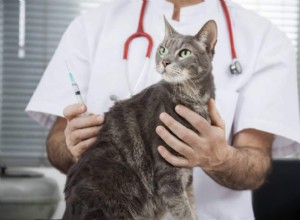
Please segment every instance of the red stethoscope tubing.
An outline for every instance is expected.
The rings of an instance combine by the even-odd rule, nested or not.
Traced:
[[[153,44],[153,40],[151,36],[148,33],[144,32],[143,24],[147,0],[143,0],[142,6],[140,14],[137,32],[136,32],[130,36],[129,37],[126,41],[125,43],[124,50],[123,59],[126,60],[128,59],[128,55],[129,47],[130,43],[136,38],[141,37],[145,37],[148,41],[148,48],[146,53],[146,57],[150,58],[150,57],[152,50]],[[236,61],[237,58],[234,41],[231,19],[225,0],[220,0],[225,16],[228,28],[231,48],[232,59]]]
[[[235,47],[234,41],[232,28],[232,24],[230,16],[225,0],[220,0],[225,16],[227,24],[229,35],[230,42],[231,48],[232,59],[234,60],[238,58],[237,57]]]
[[[153,40],[151,36],[147,33],[144,31],[143,24],[145,13],[147,2],[147,0],[143,0],[139,18],[138,27],[136,32],[129,36],[129,37],[126,41],[124,46],[123,59],[125,62],[126,76],[127,86],[129,91],[129,95],[132,96],[134,93],[137,87],[142,80],[144,76],[150,61],[150,58],[153,46]],[[148,46],[146,54],[146,59],[141,73],[137,80],[136,85],[132,88],[131,88],[129,80],[128,68],[128,64],[127,63],[130,43],[135,39],[141,37],[143,37],[147,39],[148,43]],[[230,16],[225,0],[220,0],[222,8],[224,12],[228,28],[232,58],[232,63],[229,67],[232,74],[238,74],[242,72],[242,68],[240,64],[237,60],[236,52],[235,47],[232,29],[231,19]]]
[[[153,44],[153,40],[151,36],[148,33],[144,32],[143,25],[144,18],[147,1],[148,0],[143,0],[142,6],[139,19],[138,27],[137,31],[128,38],[125,43],[124,50],[123,59],[126,60],[128,59],[128,55],[129,47],[130,43],[136,38],[141,37],[145,37],[148,41],[148,47],[146,55],[149,59],[152,51]]]

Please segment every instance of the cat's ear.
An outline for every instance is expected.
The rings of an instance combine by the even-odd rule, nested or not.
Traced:
[[[167,38],[173,35],[173,34],[177,34],[177,33],[174,28],[170,25],[165,16],[164,15],[165,30],[165,38]]]
[[[207,52],[213,56],[214,54],[214,49],[217,42],[217,26],[215,21],[213,20],[211,20],[206,23],[205,24],[198,33],[194,36],[201,45],[202,46],[206,49]]]

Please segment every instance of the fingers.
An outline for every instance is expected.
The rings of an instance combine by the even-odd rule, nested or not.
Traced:
[[[215,102],[213,99],[210,99],[208,104],[208,108],[212,123],[212,125],[219,127],[224,130],[225,130],[225,123],[218,111],[216,107]]]
[[[200,165],[207,161],[214,149],[218,146],[222,146],[226,145],[225,132],[225,124],[217,110],[214,101],[210,99],[209,104],[209,112],[213,125],[212,125],[204,118],[195,112],[181,105],[176,106],[175,111],[194,127],[197,132],[186,127],[182,124],[166,113],[160,114],[160,119],[171,132],[162,126],[158,126],[156,130],[157,134],[164,140],[167,145],[180,154],[180,156],[173,154],[164,147],[163,146],[159,146],[158,150],[163,158],[174,166],[185,167],[195,167]]]
[[[190,129],[187,128],[183,125],[177,121],[169,115],[165,113],[162,113],[160,116],[161,121],[175,134],[178,138],[186,143],[191,146],[192,145],[196,143],[194,142],[198,139],[198,135],[195,132]]]
[[[68,148],[72,154],[73,156],[78,157],[78,155],[86,150],[86,145],[88,144],[97,137],[104,122],[104,117],[99,115],[92,115],[85,117],[81,117],[73,118],[70,122],[69,120],[65,131],[66,143]],[[89,139],[93,139],[91,140],[89,142]]]
[[[194,154],[194,150],[190,147],[181,141],[179,140],[171,134],[162,126],[158,126],[156,129],[157,134],[170,146],[177,152],[183,156],[187,158],[191,157]]]
[[[201,134],[206,134],[210,127],[210,125],[207,120],[200,116],[200,115],[184,106],[180,105],[177,105],[175,109],[175,110],[179,115],[185,119]]]
[[[67,106],[64,110],[64,115],[67,120],[67,125],[64,132],[65,134],[67,147],[72,155],[77,159],[80,157],[83,152],[85,152],[88,147],[96,141],[99,132],[104,122],[104,116],[99,115],[89,114],[88,116],[82,117],[81,116],[87,109],[85,105],[81,104],[72,104],[74,105]]]
[[[189,161],[185,158],[184,157],[176,156],[170,153],[165,147],[161,146],[159,146],[158,149],[159,152],[164,159],[168,162],[174,166],[181,167],[190,167]]]
[[[90,114],[89,116],[85,117],[78,117],[74,118],[68,122],[68,126],[71,131],[78,129],[86,128],[95,126],[99,126],[103,124],[104,122],[104,116],[100,115],[98,115]]]
[[[68,139],[69,143],[69,146],[74,146],[83,141],[97,136],[101,128],[101,126],[96,126],[98,127],[92,127],[81,129],[74,130],[72,133],[71,132]]]
[[[88,139],[80,142],[76,145],[72,147],[68,147],[69,150],[73,156],[76,160],[79,159],[79,158],[92,144],[96,142],[97,138],[95,137]]]
[[[67,120],[71,120],[75,117],[77,117],[84,113],[87,109],[85,105],[83,104],[78,103],[70,105],[65,108],[63,113],[65,117]]]
[[[196,165],[195,155],[197,154],[195,150],[195,146],[202,142],[202,138],[197,134],[193,131],[187,128],[178,122],[166,113],[162,113],[160,116],[161,121],[173,132],[176,136],[175,136],[162,126],[158,126],[156,129],[157,134],[162,138],[167,145],[180,154],[180,156],[174,155],[168,151],[165,147],[159,146],[158,150],[162,157],[171,164],[175,166],[182,167],[195,167]]]

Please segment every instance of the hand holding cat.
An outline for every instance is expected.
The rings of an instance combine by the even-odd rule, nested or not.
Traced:
[[[225,136],[225,124],[218,112],[215,105],[214,100],[211,99],[208,104],[208,108],[212,123],[212,126],[203,118],[199,115],[186,107],[180,105],[176,106],[176,112],[193,126],[197,132],[187,128],[175,120],[166,113],[162,113],[160,116],[161,121],[177,136],[172,135],[169,131],[162,126],[158,126],[156,130],[157,133],[168,145],[182,156],[176,156],[172,154],[163,146],[159,146],[158,150],[163,158],[174,166],[183,167],[201,167],[207,170],[212,170],[226,161],[231,147],[227,144]]]
[[[75,104],[67,106],[64,110],[64,115],[67,121],[67,125],[64,132],[66,137],[66,144],[68,149],[75,159],[76,161],[81,155],[81,154],[85,152],[87,148],[91,146],[95,142],[101,126],[104,122],[104,117],[100,115],[90,114],[85,117],[81,117],[81,113],[82,114],[87,111],[86,105],[81,104]]]

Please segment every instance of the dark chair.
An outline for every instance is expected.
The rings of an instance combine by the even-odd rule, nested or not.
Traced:
[[[253,206],[256,220],[300,220],[300,160],[274,160],[272,170],[266,182],[262,187],[257,190],[253,191]]]

